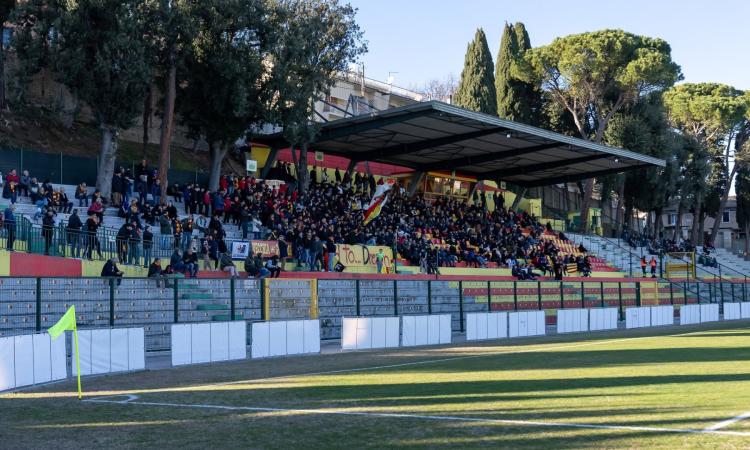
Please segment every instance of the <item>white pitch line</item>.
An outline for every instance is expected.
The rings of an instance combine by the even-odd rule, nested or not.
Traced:
[[[741,414],[736,416],[732,418],[715,424],[709,427],[705,428],[705,431],[716,431],[727,427],[733,424],[743,420],[750,417],[750,411]]]
[[[165,407],[203,409],[212,409],[232,411],[271,412],[329,415],[358,416],[382,418],[413,419],[439,421],[452,421],[538,427],[546,427],[632,431],[639,431],[661,433],[694,434],[709,434],[739,436],[750,436],[750,432],[738,432],[704,429],[669,428],[638,426],[551,422],[469,417],[399,413],[385,413],[328,409],[306,409],[234,406],[203,404],[183,404],[177,403],[137,401],[138,396],[128,395],[126,400],[105,400],[114,396],[96,398],[84,400],[83,402]]]

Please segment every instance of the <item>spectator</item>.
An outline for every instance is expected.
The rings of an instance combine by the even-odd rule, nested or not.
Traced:
[[[9,179],[11,175],[8,175],[3,186],[2,197],[9,200],[11,204],[15,204],[17,200],[17,183]]]
[[[58,190],[53,192],[53,205],[61,212],[65,214],[70,214],[73,207],[73,202],[70,201],[67,195],[64,190],[61,186]]]
[[[18,190],[19,194],[24,194],[27,198],[29,195],[29,190],[31,182],[31,178],[30,178],[28,170],[24,170],[21,177],[19,181]]]
[[[129,238],[128,243],[128,264],[135,265],[139,264],[140,255],[141,233],[141,229],[139,223],[135,219],[131,221],[131,229]]]
[[[89,205],[88,190],[85,182],[78,185],[76,189],[75,196],[79,203],[78,206],[81,207],[88,207]]]
[[[149,267],[151,259],[153,244],[153,234],[151,231],[150,225],[145,225],[142,238],[143,253],[144,263],[144,267]]]
[[[4,210],[3,219],[3,225],[6,231],[6,250],[10,251],[14,251],[15,233],[16,221],[14,212],[15,208],[15,205],[11,204]]]
[[[223,252],[220,257],[220,263],[219,261],[221,271],[229,273],[231,277],[238,277],[237,270],[232,260],[230,252]]]
[[[170,265],[175,272],[183,273],[184,275],[185,269],[185,265],[183,261],[182,252],[179,248],[175,248],[170,259]]]
[[[55,219],[54,221],[55,214],[53,210],[48,210],[44,216],[42,222],[42,234],[44,239],[45,247],[45,255],[49,255],[54,235]]]
[[[119,286],[121,282],[121,279],[124,273],[117,267],[118,258],[114,257],[106,262],[103,267],[101,273],[101,277],[108,278],[117,278],[117,285]]]
[[[96,214],[90,213],[85,225],[86,250],[85,253],[87,259],[91,260],[93,251],[96,250],[100,260],[102,257],[100,243],[97,234],[99,226],[99,219]]]
[[[265,267],[269,272],[271,278],[277,278],[280,276],[281,268],[279,264],[279,260],[277,256],[273,256],[272,258],[267,261]]]
[[[203,270],[214,270],[211,267],[211,251],[212,243],[215,249],[215,242],[213,242],[212,236],[208,235],[208,236],[201,240],[200,249],[200,254],[203,261]]]
[[[198,262],[197,255],[194,253],[192,248],[188,248],[183,257],[183,263],[185,267],[185,270],[190,277],[194,279],[197,275],[198,269]]]
[[[181,247],[186,251],[191,242],[194,228],[194,220],[192,215],[190,215],[182,222],[181,227],[182,232]],[[175,239],[177,236],[175,233]]]
[[[169,244],[169,238],[172,233],[172,226],[171,222],[169,218],[166,214],[162,214],[159,218],[160,229],[161,239],[161,249],[164,250],[170,247]]]
[[[376,256],[376,260],[377,272],[378,274],[382,273],[385,255],[383,250],[384,249],[380,248],[377,253]]]
[[[152,204],[155,206],[160,204],[161,202],[161,184],[159,179],[156,179],[151,187],[150,192],[152,196]]]
[[[117,171],[113,175],[111,187],[112,205],[118,207],[122,204],[123,200],[123,194],[125,190],[125,181],[122,174],[122,167]]]
[[[148,267],[148,271],[147,278],[157,278],[156,285],[157,288],[161,287],[161,279],[163,275],[163,270],[161,266],[161,259],[157,257]]]
[[[327,267],[327,271],[332,272],[334,271],[336,256],[336,245],[334,240],[334,236],[330,235],[326,241]],[[281,245],[281,241],[279,244]]]
[[[258,274],[258,270],[255,264],[255,259],[254,255],[249,251],[248,254],[244,261],[244,270],[248,277],[256,277]]]
[[[73,209],[72,213],[68,219],[66,229],[67,237],[67,241],[71,248],[71,255],[75,258],[79,258],[82,252],[80,235],[83,224],[80,219],[77,209]]]
[[[99,223],[103,222],[104,208],[103,202],[101,197],[97,197],[94,201],[93,198],[91,205],[88,209],[88,214],[97,216]]]
[[[125,222],[120,228],[116,236],[117,252],[118,252],[119,260],[122,261],[127,262],[128,256],[128,248],[130,240],[132,230],[133,230],[132,224]]]

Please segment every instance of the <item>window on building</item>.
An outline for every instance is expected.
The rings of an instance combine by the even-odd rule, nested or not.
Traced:
[[[677,221],[677,214],[671,213],[669,214],[668,215],[668,225],[672,226],[676,225]]]
[[[728,211],[723,211],[722,218],[722,223],[729,223],[730,221],[730,212]]]

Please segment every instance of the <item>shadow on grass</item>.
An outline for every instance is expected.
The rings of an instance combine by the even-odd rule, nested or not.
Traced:
[[[750,361],[750,350],[742,347],[677,347],[671,348],[606,350],[602,346],[600,350],[543,351],[505,355],[499,354],[495,357],[459,360],[455,363],[445,362],[440,364],[439,373],[461,372],[519,370],[544,370],[631,366],[641,364],[669,364],[715,362],[733,362],[742,363]],[[436,372],[434,365],[423,365],[407,368],[411,372]]]

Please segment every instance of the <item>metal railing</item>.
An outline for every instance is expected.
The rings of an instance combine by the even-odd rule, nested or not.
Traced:
[[[699,268],[709,276],[698,277],[702,282],[695,280],[691,282],[688,276],[683,280],[674,280],[664,276],[664,260],[663,255],[659,255],[659,280],[672,284],[700,298],[706,298],[710,300],[717,298],[722,303],[728,298],[735,300],[741,295],[744,297],[748,279],[747,275],[723,265],[717,262],[714,272],[710,266],[703,266]],[[645,255],[644,247],[637,247],[640,253],[635,253],[611,239],[600,236],[578,235],[570,235],[574,242],[588,243],[589,249],[597,247],[601,248],[602,243],[617,249],[611,260],[615,265],[624,269],[623,260],[627,259],[627,266],[630,277],[635,277],[633,260],[637,261]],[[684,258],[672,257],[673,260],[692,265],[694,263]],[[738,282],[742,288],[737,287]],[[620,265],[616,265],[619,260]]]
[[[46,230],[40,225],[33,223],[26,215],[16,215],[16,222],[13,228],[13,251],[53,256],[69,257],[93,260],[106,260],[117,256],[122,264],[147,267],[154,258],[170,258],[176,246],[184,250],[191,244],[191,239],[201,237],[204,233],[196,229],[189,237],[185,232],[180,238],[180,242],[176,242],[173,234],[163,235],[158,232],[154,234],[151,244],[142,240],[118,240],[116,228],[100,227],[94,235],[84,231],[70,231],[66,229],[66,222],[62,221],[50,230]],[[0,230],[0,248],[9,250],[8,241],[12,236],[8,226],[3,226]],[[231,248],[233,242],[242,240],[232,239],[225,239],[226,247]],[[201,249],[193,246],[195,251],[199,254]]]

